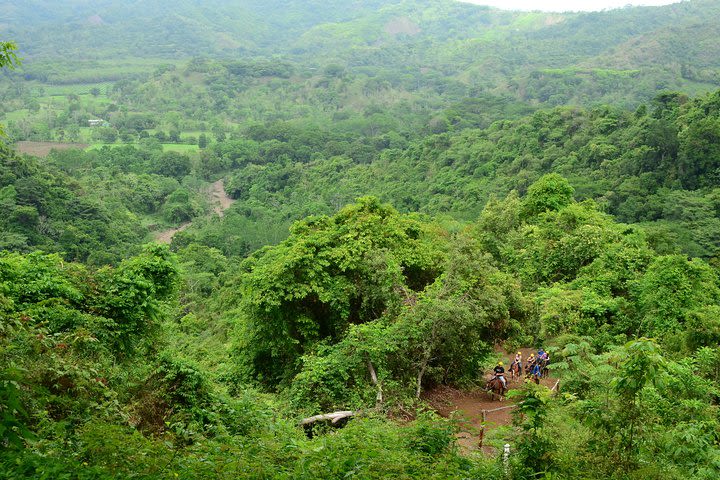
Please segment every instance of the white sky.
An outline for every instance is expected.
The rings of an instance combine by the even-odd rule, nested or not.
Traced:
[[[464,2],[496,7],[506,9],[531,11],[532,10],[537,10],[557,12],[570,11],[596,11],[606,9],[623,7],[629,5],[659,6],[673,3],[677,3],[681,0],[568,0],[459,0]]]

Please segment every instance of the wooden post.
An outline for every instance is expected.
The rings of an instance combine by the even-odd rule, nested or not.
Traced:
[[[479,448],[482,449],[484,440],[485,429],[486,415],[486,410],[482,410],[481,414],[482,416],[482,420],[480,433],[479,442]]]
[[[506,478],[510,478],[509,462],[510,452],[510,444],[505,444],[504,446],[503,457],[503,464],[505,476]]]

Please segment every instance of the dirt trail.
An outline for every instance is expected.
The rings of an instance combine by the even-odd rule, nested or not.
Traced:
[[[452,416],[460,422],[461,430],[456,437],[462,452],[478,451],[482,427],[482,412],[510,406],[516,403],[514,399],[507,398],[502,401],[492,399],[490,394],[480,389],[464,391],[445,386],[433,389],[422,396],[441,416],[448,417]],[[505,409],[487,412],[485,424],[485,435],[497,427],[511,424],[513,408],[505,408]],[[512,380],[507,376],[509,389],[518,388],[522,385],[523,379]],[[549,377],[541,379],[541,383],[549,388],[553,387],[557,380]],[[506,370],[514,357],[514,351],[511,356],[503,352],[505,366]],[[529,348],[520,349],[524,360],[535,350]],[[493,449],[483,445],[483,452],[492,453]],[[486,378],[490,376],[491,372],[487,372]]]
[[[235,201],[227,195],[224,188],[224,181],[221,179],[212,184],[210,192],[211,202],[214,202],[214,212],[221,217],[224,215],[224,211],[228,209],[232,204]]]
[[[155,241],[158,243],[170,244],[175,234],[188,228],[191,224],[191,222],[186,222],[175,228],[168,229],[154,233],[155,237]]]
[[[90,145],[79,143],[51,142],[29,141],[20,141],[15,144],[15,147],[18,152],[39,157],[47,157],[52,150],[58,150],[77,149],[84,150]]]
[[[224,182],[222,179],[213,183],[206,193],[208,200],[213,204],[213,212],[220,217],[224,216],[224,212],[231,206],[234,200],[227,195],[224,188]],[[188,228],[193,222],[185,222],[178,227],[155,232],[154,236],[156,242],[170,244],[175,234]]]

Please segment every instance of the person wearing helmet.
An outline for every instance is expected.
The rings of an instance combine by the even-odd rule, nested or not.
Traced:
[[[499,379],[502,383],[504,389],[507,389],[507,385],[506,380],[504,375],[505,371],[502,360],[500,363],[499,361],[494,369],[494,371],[495,377]]]
[[[539,358],[539,362],[541,371],[543,376],[545,376],[548,374],[549,354],[548,352],[543,349],[541,349],[542,353]]]
[[[538,358],[534,363],[531,372],[531,376],[535,378],[537,383],[537,381],[541,378],[542,378],[542,359]]]
[[[530,375],[533,368],[535,366],[536,360],[534,353],[531,353],[527,360],[527,364],[525,370],[527,375]]]
[[[522,352],[518,351],[514,359],[514,364],[518,366],[517,367],[518,376],[522,375],[523,367],[523,365]]]

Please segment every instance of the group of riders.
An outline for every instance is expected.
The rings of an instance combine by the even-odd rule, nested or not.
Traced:
[[[542,377],[547,375],[550,358],[548,353],[542,348],[538,350],[537,355],[531,353],[524,363],[522,352],[518,351],[509,367],[509,372],[512,378],[521,378],[525,371],[525,377],[530,378],[537,383]],[[493,390],[493,384],[501,386],[501,395],[507,390],[507,380],[505,377],[506,372],[502,361],[499,361],[493,370],[494,376],[488,383],[488,389]]]

